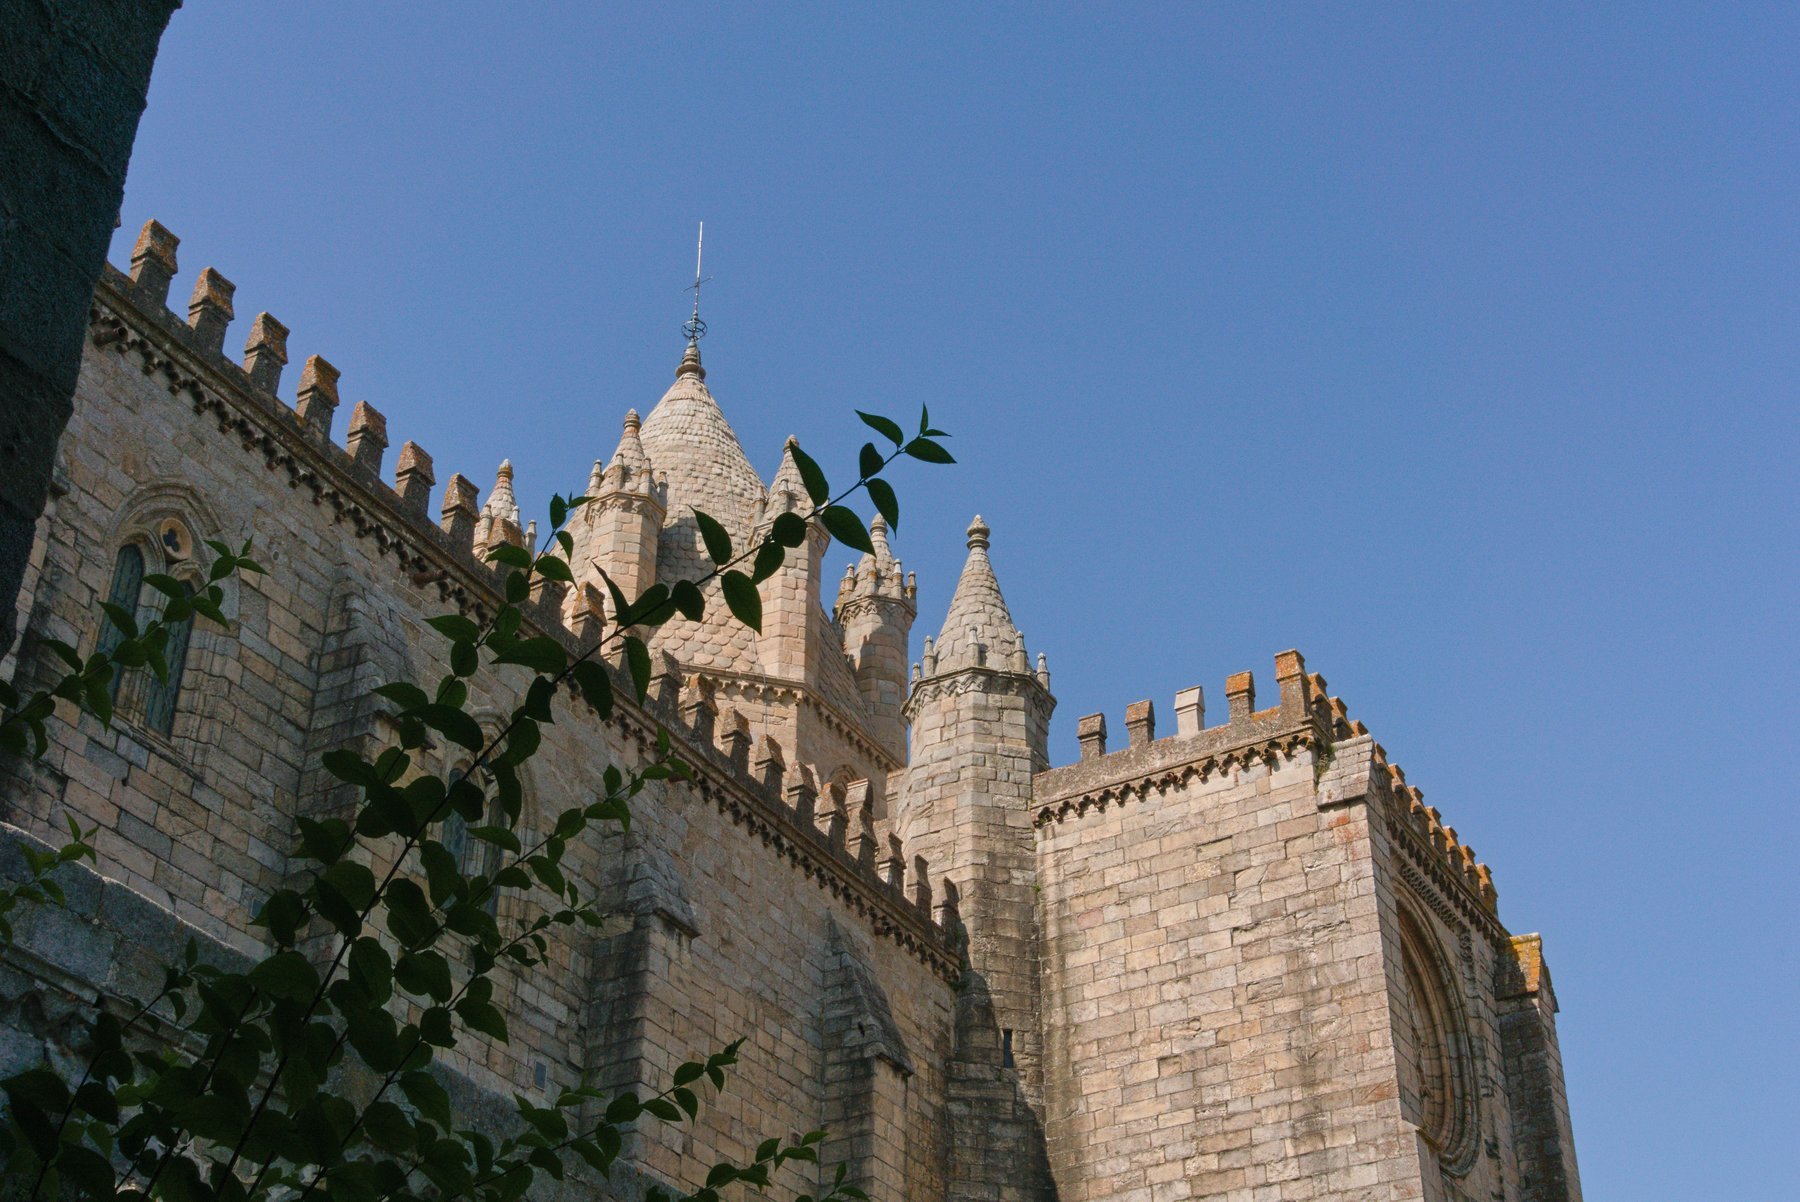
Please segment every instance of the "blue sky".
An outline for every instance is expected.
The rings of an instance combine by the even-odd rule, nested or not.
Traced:
[[[611,453],[624,409],[653,405],[678,362],[696,220],[708,223],[707,378],[765,478],[793,432],[829,467],[849,464],[864,435],[852,407],[911,415],[926,401],[962,463],[903,476],[897,551],[920,575],[919,637],[940,623],[976,510],[994,527],[993,558],[1020,627],[1049,656],[1060,701],[1052,758],[1073,759],[1075,716],[1151,697],[1170,723],[1175,690],[1200,683],[1221,710],[1225,675],[1250,667],[1271,691],[1273,654],[1298,646],[1493,869],[1509,926],[1546,933],[1586,1195],[1591,1199],[1793,1198],[1790,1144],[1800,1125],[1800,960],[1795,953],[1796,388],[1800,386],[1800,9],[1750,6],[1412,7],[705,7],[274,5],[189,1],[165,36],[130,173],[114,263],[151,215],[183,237],[177,302],[208,263],[238,284],[235,347],[260,308],[293,327],[287,394],[312,351],[342,368],[344,395],[382,408],[392,431],[485,487],[508,454],[528,508],[582,485],[592,459]]]

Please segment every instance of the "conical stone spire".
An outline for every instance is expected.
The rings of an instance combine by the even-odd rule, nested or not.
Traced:
[[[1024,653],[1024,639],[1013,622],[988,557],[990,529],[978,514],[967,530],[969,554],[955,591],[942,629],[934,647],[938,675],[978,667],[1007,671]]]
[[[783,458],[769,489],[769,516],[783,512],[807,512],[810,508],[810,498],[792,451],[798,444],[794,436],[789,436],[784,445]]]
[[[641,421],[636,410],[632,408],[626,415],[619,444],[605,470],[604,479],[606,488],[646,491],[649,487],[652,464],[640,437]]]
[[[665,486],[667,514],[657,568],[659,580],[695,579],[710,569],[691,511],[699,508],[721,522],[737,543],[747,539],[765,496],[762,480],[749,462],[735,434],[698,372],[685,370],[689,360],[698,368],[698,351],[690,345],[682,372],[642,423],[637,439]]]
[[[481,512],[475,539],[476,545],[485,549],[503,541],[517,545],[524,539],[520,527],[520,515],[513,489],[514,470],[509,459],[505,459],[498,468],[494,486]]]

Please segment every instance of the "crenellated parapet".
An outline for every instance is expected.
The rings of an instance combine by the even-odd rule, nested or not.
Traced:
[[[221,347],[232,318],[232,285],[211,268],[201,273],[186,323],[167,310],[165,297],[175,270],[175,236],[152,222],[134,252],[135,280],[108,266],[98,283],[89,321],[93,347],[123,356],[180,403],[215,424],[224,444],[245,452],[354,540],[366,543],[413,588],[435,591],[436,599],[481,620],[500,604],[502,575],[482,554],[499,541],[521,546],[533,532],[519,529],[511,463],[504,463],[484,505],[474,484],[459,473],[448,477],[435,521],[429,500],[437,478],[432,457],[415,442],[403,443],[391,486],[380,477],[389,435],[385,418],[365,400],[355,406],[342,447],[329,438],[341,375],[319,355],[307,359],[293,405],[278,396],[288,330],[267,314],[255,321],[242,367],[226,358]],[[858,822],[873,826],[879,794],[863,781],[849,791],[861,806],[819,805],[816,766],[787,763],[787,749],[768,736],[754,749],[742,717],[721,710],[710,683],[684,679],[667,656],[644,706],[620,700],[610,721],[647,756],[665,729],[694,768],[693,789],[745,832],[860,915],[877,935],[902,945],[947,981],[957,976],[954,906],[933,913],[929,866],[915,862],[913,893],[865,855]],[[604,602],[592,585],[563,594],[561,585],[536,592],[525,605],[524,634],[552,636],[574,655],[591,648]],[[631,691],[622,667],[612,663],[619,699]],[[649,482],[647,477],[619,482],[629,487]],[[766,687],[793,687],[770,679]]]
[[[957,891],[947,888],[936,901],[931,865],[922,854],[910,856],[898,835],[878,836],[881,793],[878,783],[857,779],[841,789],[821,790],[821,772],[816,765],[789,762],[789,748],[771,733],[754,734],[742,714],[718,704],[714,683],[698,673],[677,681],[677,688],[648,708],[693,751],[691,787],[737,827],[798,869],[804,877],[870,920],[876,934],[893,938],[952,981],[956,972]]]
[[[1490,870],[1441,818],[1359,721],[1352,721],[1342,700],[1330,695],[1323,676],[1307,672],[1300,652],[1289,650],[1276,656],[1277,705],[1259,709],[1253,673],[1234,673],[1226,679],[1227,722],[1207,727],[1204,690],[1197,686],[1175,695],[1176,732],[1157,739],[1154,707],[1149,700],[1131,704],[1125,714],[1127,746],[1108,752],[1108,725],[1103,714],[1091,714],[1077,720],[1078,762],[1036,776],[1036,823],[1061,822],[1260,763],[1273,766],[1305,750],[1319,759],[1322,806],[1367,796],[1377,797],[1397,836],[1418,866],[1492,919],[1497,913],[1497,897]],[[1367,773],[1351,764],[1361,757],[1367,759]]]
[[[1315,673],[1307,677],[1308,694],[1327,717],[1330,734],[1342,756],[1366,758],[1372,780],[1371,795],[1380,799],[1394,839],[1416,871],[1435,882],[1439,891],[1477,912],[1489,924],[1497,923],[1497,893],[1489,867],[1478,860],[1473,848],[1460,839],[1455,829],[1445,824],[1437,808],[1425,804],[1423,791],[1408,783],[1403,768],[1389,760],[1386,749],[1369,735],[1363,723],[1351,719],[1341,698],[1330,696],[1325,678]]]
[[[1175,697],[1176,732],[1157,738],[1154,706],[1149,700],[1131,704],[1125,714],[1127,746],[1108,752],[1108,725],[1103,714],[1084,715],[1076,725],[1081,757],[1076,763],[1039,773],[1034,779],[1035,821],[1040,826],[1096,813],[1198,780],[1202,781],[1259,764],[1272,766],[1303,752],[1316,753],[1327,741],[1326,715],[1309,688],[1300,652],[1289,650],[1275,657],[1278,704],[1258,710],[1254,675],[1248,671],[1231,674],[1226,683],[1228,721],[1208,728],[1202,687],[1183,689]]]

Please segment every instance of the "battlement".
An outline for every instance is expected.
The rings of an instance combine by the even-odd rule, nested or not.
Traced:
[[[511,464],[503,462],[485,504],[473,482],[456,472],[444,484],[438,521],[428,515],[436,470],[431,456],[415,442],[403,443],[391,486],[382,479],[382,461],[389,442],[386,417],[365,400],[355,404],[342,447],[329,437],[342,373],[319,354],[306,358],[291,406],[277,394],[287,357],[288,328],[266,312],[253,322],[242,367],[224,357],[223,338],[233,318],[233,285],[210,266],[199,275],[186,323],[166,308],[179,239],[155,221],[147,223],[134,251],[130,276],[107,264],[97,287],[89,331],[94,347],[137,358],[139,368],[242,447],[359,539],[370,540],[413,588],[436,588],[438,599],[480,619],[498,606],[504,574],[484,557],[494,544],[530,545],[536,524],[520,529]],[[877,934],[894,938],[950,980],[956,975],[957,890],[945,881],[936,890],[925,859],[915,856],[909,893],[905,852],[896,839],[878,850],[874,830],[880,792],[861,781],[819,808],[818,772],[810,765],[787,766],[782,745],[766,736],[752,752],[747,723],[712,703],[711,685],[695,677],[684,682],[673,659],[666,656],[643,707],[621,701],[614,717],[648,748],[659,726],[669,730],[697,770],[696,788],[727,816],[869,921]],[[548,579],[537,581],[525,608],[527,633],[550,635],[576,655],[592,645],[602,604],[592,585],[578,591]],[[614,663],[618,697],[631,693],[622,663]]]
[[[1403,769],[1388,760],[1384,747],[1370,739],[1365,724],[1351,719],[1341,698],[1330,696],[1324,676],[1308,672],[1300,652],[1291,649],[1275,656],[1279,702],[1257,710],[1255,680],[1249,671],[1232,674],[1226,680],[1227,722],[1207,728],[1204,691],[1198,686],[1179,691],[1174,700],[1176,732],[1157,739],[1155,707],[1149,699],[1131,704],[1124,713],[1127,746],[1109,752],[1106,715],[1093,713],[1077,720],[1078,762],[1038,774],[1034,779],[1036,822],[1040,826],[1144,796],[1194,777],[1201,779],[1255,762],[1273,763],[1304,748],[1329,758],[1340,745],[1364,739],[1378,794],[1390,800],[1389,817],[1417,858],[1452,888],[1474,901],[1490,917],[1497,914],[1497,896],[1490,870],[1423,799],[1423,792],[1407,783]]]
[[[1193,776],[1205,777],[1255,763],[1271,762],[1323,742],[1323,713],[1308,684],[1301,653],[1289,650],[1275,657],[1279,703],[1257,710],[1255,679],[1249,670],[1233,674],[1226,680],[1227,722],[1207,727],[1204,690],[1198,686],[1181,690],[1174,699],[1176,731],[1158,739],[1154,704],[1147,700],[1128,705],[1125,716],[1127,746],[1110,752],[1105,714],[1089,714],[1077,720],[1079,761],[1038,774],[1034,779],[1038,825],[1107,806]]]
[[[1425,804],[1423,791],[1407,782],[1403,768],[1390,761],[1384,746],[1371,738],[1364,723],[1351,719],[1342,699],[1329,695],[1327,681],[1316,672],[1307,677],[1309,693],[1328,718],[1328,729],[1335,745],[1367,739],[1369,761],[1381,787],[1377,792],[1388,798],[1390,825],[1403,836],[1415,859],[1433,871],[1433,875],[1478,903],[1484,914],[1497,918],[1497,893],[1489,866],[1478,861],[1473,848],[1460,839],[1455,829],[1443,823],[1439,810]]]

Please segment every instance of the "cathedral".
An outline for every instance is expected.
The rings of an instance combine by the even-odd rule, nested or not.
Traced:
[[[660,783],[635,801],[632,827],[593,834],[566,864],[607,911],[599,930],[563,929],[550,966],[499,981],[512,1040],[461,1043],[442,1060],[460,1115],[477,1123],[582,1080],[655,1092],[682,1062],[744,1039],[730,1083],[691,1124],[638,1130],[607,1178],[578,1167],[546,1197],[635,1200],[653,1183],[692,1190],[716,1159],[746,1159],[766,1136],[826,1128],[821,1170],[794,1164],[780,1184],[802,1193],[836,1165],[879,1202],[1303,1202],[1575,1202],[1581,1193],[1557,1040],[1555,995],[1540,938],[1504,926],[1491,872],[1298,651],[1275,653],[1262,687],[1248,669],[1161,699],[1078,719],[1078,759],[1054,764],[1046,740],[1055,698],[1047,657],[1024,643],[1003,596],[1007,534],[974,517],[949,610],[916,632],[916,587],[875,520],[867,553],[838,580],[822,578],[828,535],[818,527],[761,588],[761,632],[734,622],[722,602],[657,629],[650,696],[609,716],[560,711],[526,773],[525,827],[600,793],[605,765],[643,763],[666,731],[695,778]],[[439,483],[431,456],[363,402],[340,415],[339,369],[315,354],[289,376],[285,327],[267,312],[250,319],[241,357],[227,354],[234,286],[210,266],[196,275],[185,314],[169,309],[179,239],[151,221],[123,271],[107,267],[93,297],[79,386],[18,613],[21,641],[0,676],[32,689],[56,674],[44,637],[90,652],[107,634],[100,604],[144,605],[146,572],[204,580],[207,539],[253,540],[266,574],[232,580],[223,626],[201,619],[175,632],[165,683],[137,671],[114,679],[115,723],[63,711],[41,760],[0,764],[0,837],[56,840],[70,819],[98,829],[96,870],[67,910],[27,922],[0,970],[0,1072],[65,1056],[82,1007],[139,990],[194,935],[227,953],[257,950],[250,914],[288,875],[295,818],[341,807],[343,787],[318,766],[328,749],[380,747],[393,733],[374,686],[435,678],[443,644],[425,619],[492,608],[500,583],[484,552],[530,539],[505,462],[485,495],[461,474]],[[710,569],[693,509],[713,515],[741,547],[808,501],[795,460],[783,450],[767,483],[740,445],[692,338],[669,383],[644,381],[644,411],[621,414],[572,522],[574,583],[544,582],[528,603],[527,627],[576,651],[589,646],[607,604],[601,569],[629,595]],[[516,680],[484,672],[478,718],[506,712]],[[501,922],[524,915],[527,898],[502,896]]]

